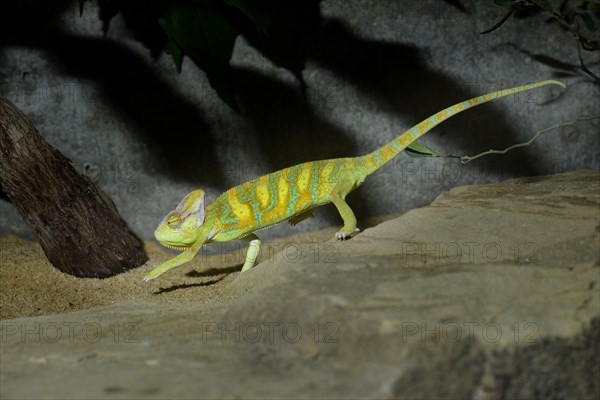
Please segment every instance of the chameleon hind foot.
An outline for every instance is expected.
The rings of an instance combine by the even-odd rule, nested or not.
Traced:
[[[314,214],[313,210],[309,210],[309,211],[303,213],[295,216],[289,219],[288,221],[292,227],[296,225],[302,221],[309,218],[314,218]]]
[[[261,242],[259,238],[254,234],[250,234],[243,240],[249,241],[249,245],[246,257],[245,262],[240,272],[246,271],[252,268],[255,264],[258,257],[260,253]]]
[[[339,231],[335,233],[335,238],[338,240],[344,240],[352,238],[355,234],[359,232],[361,230],[358,228],[354,228],[356,229],[352,232],[347,232]]]

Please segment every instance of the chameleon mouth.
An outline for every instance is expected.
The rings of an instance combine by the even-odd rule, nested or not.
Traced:
[[[171,245],[163,242],[159,242],[162,243],[160,244],[168,248],[175,250],[182,251],[190,247],[189,245]]]

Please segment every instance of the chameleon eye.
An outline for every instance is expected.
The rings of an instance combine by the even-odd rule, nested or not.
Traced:
[[[167,222],[169,226],[177,225],[181,224],[182,221],[180,216],[176,214],[172,214],[168,219]]]

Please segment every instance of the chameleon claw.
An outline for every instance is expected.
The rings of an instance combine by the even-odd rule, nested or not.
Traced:
[[[156,278],[164,273],[168,268],[169,267],[165,268],[166,267],[162,265],[160,266],[155,268],[151,271],[143,278],[143,282],[148,282],[155,279]]]
[[[355,228],[354,232],[346,232],[340,231],[335,233],[335,238],[338,240],[344,240],[349,239],[355,235],[356,233],[360,231],[360,229],[359,228]]]
[[[157,275],[155,274],[153,275],[151,271],[150,273],[146,275],[143,279],[143,282],[148,282],[154,279],[161,274]]]

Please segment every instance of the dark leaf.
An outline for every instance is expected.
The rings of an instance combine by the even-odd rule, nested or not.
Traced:
[[[253,29],[252,31],[246,30],[243,33],[248,42],[272,62],[279,67],[285,68],[293,73],[303,86],[302,71],[307,60],[316,49],[315,42],[319,39],[324,21],[320,9],[320,0],[283,1],[275,0],[245,0],[255,8],[259,8],[262,13],[269,16],[270,22],[268,29],[268,38]]]
[[[237,8],[243,12],[262,32],[266,32],[267,28],[270,23],[270,19],[268,15],[259,9],[254,7],[250,6],[246,0],[223,0],[229,5]]]
[[[227,16],[225,6],[215,0],[197,0],[193,2],[185,2],[167,7],[163,15],[159,20],[160,25],[170,39],[176,43],[183,52],[183,55],[188,55],[206,74],[212,88],[216,90],[219,97],[234,109],[239,110],[235,99],[233,85],[231,80],[229,63],[238,32],[231,21]]]
[[[446,154],[440,153],[425,146],[417,142],[412,142],[406,149],[407,154],[413,157],[449,157]]]
[[[177,44],[173,39],[169,39],[166,45],[164,50],[172,57],[176,67],[177,72],[180,73],[183,59],[183,52],[181,48]]]

